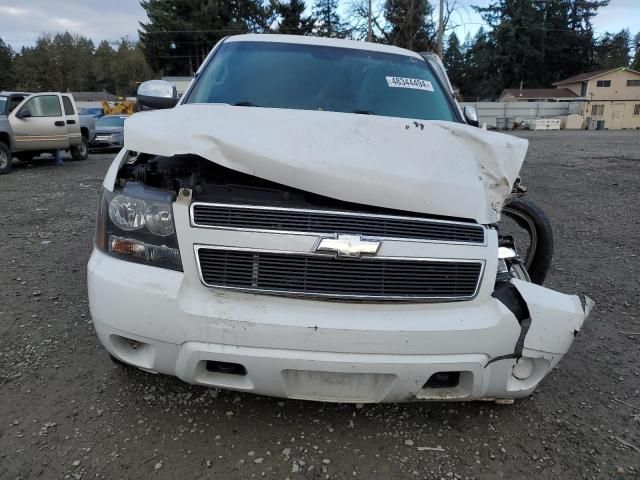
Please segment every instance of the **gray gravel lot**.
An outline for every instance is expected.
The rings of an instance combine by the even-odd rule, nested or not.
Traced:
[[[640,132],[526,132],[532,144],[522,176],[532,198],[546,210],[555,228],[556,254],[548,285],[564,292],[585,292],[598,302],[569,354],[532,397],[506,407],[487,403],[426,403],[353,406],[281,400],[187,385],[177,379],[116,367],[99,344],[92,327],[86,295],[85,267],[92,248],[94,214],[100,185],[113,154],[92,155],[87,162],[68,162],[61,168],[46,160],[26,166],[16,163],[12,174],[0,177],[0,479],[31,478],[185,478],[372,479],[449,478],[636,478],[640,476],[640,219]]]

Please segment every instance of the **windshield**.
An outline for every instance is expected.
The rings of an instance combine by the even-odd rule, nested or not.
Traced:
[[[96,127],[120,127],[124,126],[124,124],[126,117],[121,117],[118,116],[114,117],[102,117],[96,121]]]
[[[6,106],[8,98],[4,96],[0,96],[0,115],[5,115],[6,113]]]
[[[200,76],[185,103],[224,103],[232,105],[344,112],[428,120],[442,120],[457,121],[452,109],[438,81],[424,60],[409,56],[345,48],[266,42],[229,42],[222,45]]]

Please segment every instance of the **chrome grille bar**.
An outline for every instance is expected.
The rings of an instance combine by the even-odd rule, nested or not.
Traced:
[[[423,302],[468,300],[474,298],[478,291],[484,268],[484,262],[480,260],[457,260],[391,257],[365,257],[357,259],[345,259],[323,254],[290,252],[196,245],[195,250],[201,281],[206,286],[254,293],[350,300],[379,301],[406,301]]]
[[[475,223],[444,220],[407,216],[374,214],[348,211],[308,209],[217,203],[194,202],[191,206],[190,211],[192,226],[199,228],[211,228],[325,236],[338,233],[353,234],[382,239],[416,240],[460,244],[485,245],[485,231],[483,226]]]

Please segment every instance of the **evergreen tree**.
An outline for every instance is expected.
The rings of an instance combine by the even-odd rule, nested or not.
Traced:
[[[629,66],[630,62],[630,52],[631,36],[629,30],[624,29],[615,34],[607,32],[599,41],[595,49],[595,64],[598,69],[610,69]]]
[[[204,60],[211,49],[219,40],[228,35],[250,32],[268,31],[272,11],[259,0],[235,0],[231,1],[207,0],[141,0],[141,4],[148,17],[148,23],[142,23],[139,33],[145,56],[150,66],[162,75],[192,75]]]
[[[640,72],[640,32],[638,33],[637,33],[633,40],[633,46],[634,58],[631,67],[633,70],[638,71]]]
[[[491,36],[481,27],[473,38],[468,38],[465,42],[465,74],[462,82],[459,86],[463,96],[471,97],[477,99],[486,99],[495,96],[495,88],[494,83],[499,74],[496,70],[494,62],[495,54],[495,46],[492,42]]]
[[[115,85],[113,69],[114,63],[115,52],[107,40],[103,40],[98,46],[95,51],[93,58],[92,66],[93,76],[95,80],[95,91],[105,91],[115,93]]]
[[[348,33],[348,28],[342,21],[337,11],[338,0],[316,0],[313,9],[313,15],[315,19],[314,35],[323,37],[340,38],[345,38]]]
[[[80,36],[76,36],[66,33],[53,36],[43,35],[39,37],[34,47],[25,47],[15,57],[13,63],[14,84],[12,88],[28,91],[100,91],[104,90],[121,95],[132,93],[137,82],[146,80],[155,76],[146,62],[139,45],[123,40],[115,52],[107,42],[103,42],[95,49],[92,41]]]
[[[432,7],[428,0],[386,0],[384,7],[384,14],[388,27],[385,33],[387,43],[411,50],[416,51],[420,51],[433,50],[435,45],[435,26],[431,19]]]
[[[14,53],[11,47],[4,42],[2,38],[0,38],[0,91],[10,89],[13,81],[13,71]]]
[[[493,90],[496,95],[504,88],[514,88],[523,85],[527,87],[544,87],[562,78],[592,70],[595,63],[595,43],[591,19],[596,15],[599,8],[608,5],[609,0],[547,0],[543,1],[521,0],[492,0],[487,7],[474,7],[491,27],[489,36],[492,49],[495,85]]]
[[[54,68],[52,47],[51,47],[52,39],[50,35],[41,35],[37,40],[34,47],[23,47],[18,55],[16,55],[14,61],[14,71],[15,87],[18,90],[33,91],[54,91],[56,85],[54,84],[55,76],[50,75]]]
[[[289,3],[279,3],[276,7],[276,11],[280,17],[280,21],[277,30],[278,33],[295,35],[311,35],[314,22],[310,16],[305,16],[304,12],[306,8],[305,4],[303,0],[289,0]]]
[[[452,84],[460,88],[463,83],[466,70],[465,57],[461,44],[456,34],[453,33],[448,37],[446,49],[443,53],[443,61]]]

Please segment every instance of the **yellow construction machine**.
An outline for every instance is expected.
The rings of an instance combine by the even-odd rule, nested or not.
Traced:
[[[130,115],[136,112],[136,102],[127,100],[121,100],[116,102],[112,102],[102,101],[102,109],[105,115]]]

